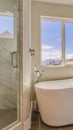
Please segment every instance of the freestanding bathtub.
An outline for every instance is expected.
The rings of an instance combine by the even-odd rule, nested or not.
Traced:
[[[48,125],[58,127],[56,126],[61,126],[73,124],[73,79],[66,79],[62,80],[50,81],[40,82],[35,84],[35,90],[38,104],[41,116],[43,122]]]

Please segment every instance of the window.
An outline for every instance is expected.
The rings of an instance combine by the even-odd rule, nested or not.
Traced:
[[[73,23],[65,23],[65,47],[66,45],[65,50],[66,48],[65,53],[65,60],[66,64],[73,64]]]
[[[4,15],[0,14],[0,38],[13,38],[13,15],[12,14],[8,14],[7,16],[7,13],[3,13],[3,14]]]
[[[72,37],[73,33],[73,23],[71,22],[66,22],[64,19],[62,20],[54,18],[53,19],[47,18],[48,19],[42,18],[41,19],[41,64],[43,65],[54,66],[61,65],[65,63],[66,64],[73,64],[73,35]]]

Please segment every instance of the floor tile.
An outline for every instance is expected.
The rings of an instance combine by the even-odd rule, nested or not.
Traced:
[[[51,127],[43,123],[40,117],[40,114],[37,112],[33,111],[32,114],[32,125],[30,130],[73,130],[73,125],[61,127],[60,128],[58,127],[59,128]]]
[[[42,122],[40,122],[40,130],[59,130],[59,128],[51,127],[47,125]]]
[[[61,130],[73,130],[73,125],[69,126],[66,126],[61,128]]]
[[[30,130],[59,130],[59,128],[54,128],[46,125],[42,123],[40,123],[36,122],[38,123],[33,123]]]
[[[33,123],[31,126],[31,129],[29,130],[40,130],[40,128],[39,123],[35,122],[37,123]]]
[[[15,109],[3,109],[1,110],[0,108],[0,130],[2,130],[4,128],[17,120],[17,110]]]

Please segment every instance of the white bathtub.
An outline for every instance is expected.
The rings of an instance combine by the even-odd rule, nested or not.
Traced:
[[[61,126],[73,124],[73,79],[65,79],[63,80],[49,81],[36,83],[35,86],[36,95],[39,108],[42,120],[44,120],[42,121],[48,125],[54,126],[58,127],[56,126]]]

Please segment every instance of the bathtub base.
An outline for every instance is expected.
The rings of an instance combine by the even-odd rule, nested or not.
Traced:
[[[65,127],[69,126],[73,126],[73,123],[71,124],[59,125],[58,126],[54,125],[56,126],[47,124],[41,119],[43,124],[50,127],[57,128]]]

